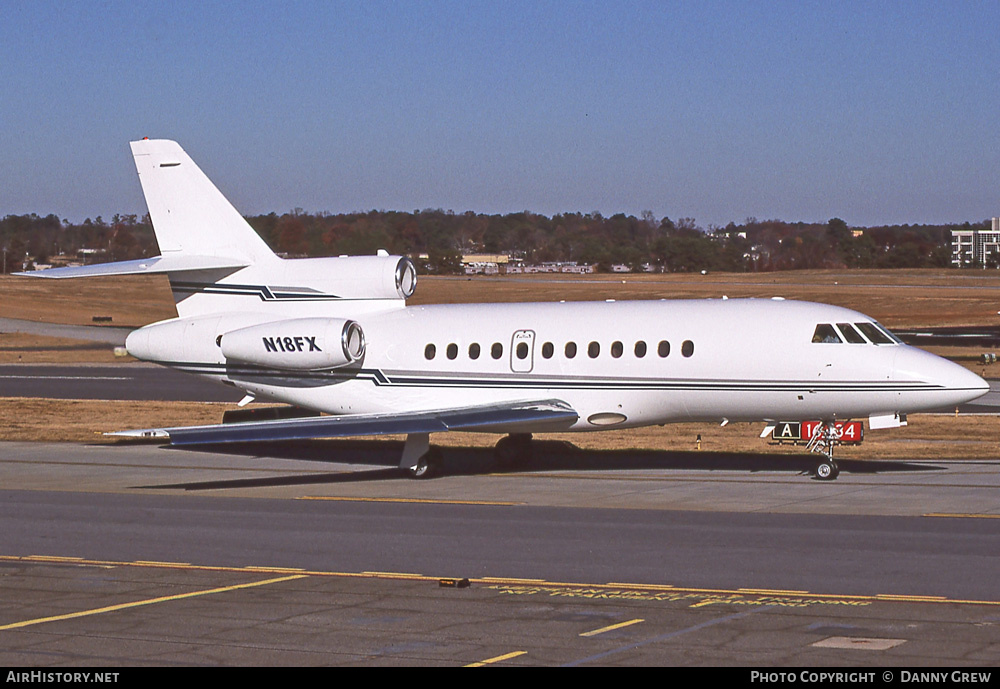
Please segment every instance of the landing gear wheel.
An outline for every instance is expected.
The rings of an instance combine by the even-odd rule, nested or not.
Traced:
[[[416,465],[407,469],[410,477],[416,479],[426,479],[440,474],[441,470],[442,458],[440,450],[436,448],[432,448],[418,459]]]
[[[823,481],[831,481],[836,479],[839,474],[839,468],[835,460],[831,458],[824,458],[818,462],[815,472],[815,479]]]
[[[530,461],[532,457],[531,434],[511,434],[497,441],[494,452],[494,458],[498,466],[504,469],[509,469],[522,466]]]

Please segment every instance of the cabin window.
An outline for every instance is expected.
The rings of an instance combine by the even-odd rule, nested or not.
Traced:
[[[478,359],[481,353],[481,349],[479,343],[472,343],[469,347],[468,353],[470,359],[474,360]]]
[[[668,356],[670,352],[670,345],[668,341],[663,340],[658,343],[657,352],[659,357],[664,358]]]
[[[457,358],[458,352],[458,348],[456,343],[450,343],[446,349],[446,355],[448,359],[453,360]]]
[[[554,345],[550,342],[545,342],[542,347],[542,356],[547,359],[551,358],[554,353]]]
[[[600,352],[600,347],[599,343],[595,342],[591,342],[588,346],[588,356],[591,358],[595,358],[599,356]]]
[[[867,342],[855,328],[850,323],[838,323],[837,327],[843,335],[848,343],[861,344],[867,344]]]
[[[615,358],[620,358],[623,353],[623,344],[619,341],[614,341],[611,346],[611,355]]]
[[[863,323],[856,323],[857,328],[873,343],[877,345],[886,344],[893,344],[893,341],[874,324],[861,322]]]
[[[430,360],[434,359],[436,352],[436,348],[434,344],[426,344],[424,352],[425,359]]]
[[[575,342],[567,342],[564,350],[566,358],[571,359],[575,357],[577,352],[577,346]]]
[[[694,343],[689,340],[683,342],[681,350],[682,356],[687,357],[691,357],[694,352]]]
[[[491,355],[493,359],[500,359],[503,354],[503,347],[501,343],[494,343],[491,348]]]
[[[517,358],[523,360],[527,357],[528,353],[528,345],[524,342],[519,342],[516,348],[516,354]]]
[[[643,341],[636,341],[634,348],[634,353],[637,358],[642,358],[646,355],[647,351],[647,344]]]
[[[812,337],[812,343],[841,343],[842,341],[831,324],[818,324]]]

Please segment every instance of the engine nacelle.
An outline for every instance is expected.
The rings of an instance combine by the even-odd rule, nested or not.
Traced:
[[[407,299],[415,292],[417,276],[414,266],[409,258],[381,253],[375,256],[351,256],[287,259],[274,266],[267,266],[268,275],[266,279],[269,285],[292,285],[315,290],[321,294],[335,295],[341,299]],[[280,292],[282,288],[272,288]]]
[[[301,318],[273,322],[234,330],[221,336],[219,344],[226,360],[284,370],[317,370],[335,368],[351,364],[363,358],[366,345],[363,332],[359,324],[353,320],[324,318]]]

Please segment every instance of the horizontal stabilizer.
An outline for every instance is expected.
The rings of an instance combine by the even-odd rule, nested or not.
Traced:
[[[245,442],[280,441],[355,436],[443,432],[456,430],[492,432],[505,432],[509,429],[549,425],[567,427],[578,419],[578,414],[564,402],[557,399],[411,413],[374,414],[314,417],[285,420],[139,430],[110,433],[106,435],[125,437],[169,437],[171,445],[196,445]]]
[[[173,273],[207,270],[237,270],[250,264],[246,261],[212,256],[180,255],[168,255],[144,259],[80,266],[74,266],[16,273],[20,276],[61,279],[70,278],[130,275]]]

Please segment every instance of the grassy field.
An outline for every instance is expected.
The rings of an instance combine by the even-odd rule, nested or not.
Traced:
[[[412,304],[502,301],[518,301],[747,297],[781,297],[825,302],[857,309],[893,327],[996,324],[1000,318],[1000,274],[993,271],[802,271],[764,274],[601,275],[580,277],[557,275],[474,278],[421,276]],[[135,327],[176,315],[167,282],[163,277],[114,278],[67,281],[36,280],[0,276],[0,317],[91,326],[94,317],[111,317],[111,325]],[[130,428],[219,422],[226,405],[202,403],[141,403],[7,398],[0,407],[0,440],[54,440],[80,442],[110,442],[100,432]],[[840,448],[838,455],[845,458],[902,459],[949,457],[973,459],[996,459],[1000,418],[989,416],[911,415],[908,428],[869,433],[863,446]],[[702,451],[802,453],[802,448],[770,445],[757,437],[763,424],[681,424],[643,429],[554,436],[586,449],[663,449],[694,450],[700,434]],[[70,340],[0,333],[0,362],[117,362],[110,349]],[[479,446],[492,445],[498,436],[479,434],[439,434],[434,441],[443,445]],[[970,363],[981,351],[950,348],[942,353],[961,360],[982,375],[994,370]]]
[[[132,442],[104,436],[103,432],[141,428],[219,423],[224,411],[236,406],[218,403],[174,402],[140,402],[6,398],[0,406],[0,440],[96,443]],[[911,415],[909,426],[897,429],[867,432],[863,445],[838,448],[837,456],[847,459],[997,459],[1000,434],[1000,416]],[[541,438],[568,442],[581,449],[600,450],[661,450],[754,453],[803,454],[804,448],[791,445],[772,445],[758,437],[764,424],[732,423],[724,427],[714,424],[684,423],[658,427],[591,433],[545,435]],[[495,443],[498,435],[471,433],[444,433],[434,435],[434,443],[442,446],[487,447]]]
[[[511,276],[494,278],[420,276],[412,304],[505,302],[575,300],[748,297],[769,298],[774,296],[823,302],[860,310],[891,327],[997,324],[1000,320],[1000,271],[902,270],[898,271],[796,271],[756,274],[639,274],[578,276],[558,275]],[[112,317],[111,325],[135,327],[176,315],[166,277],[159,276],[73,280],[47,280],[0,276],[0,316],[58,323],[91,325],[94,317]]]

